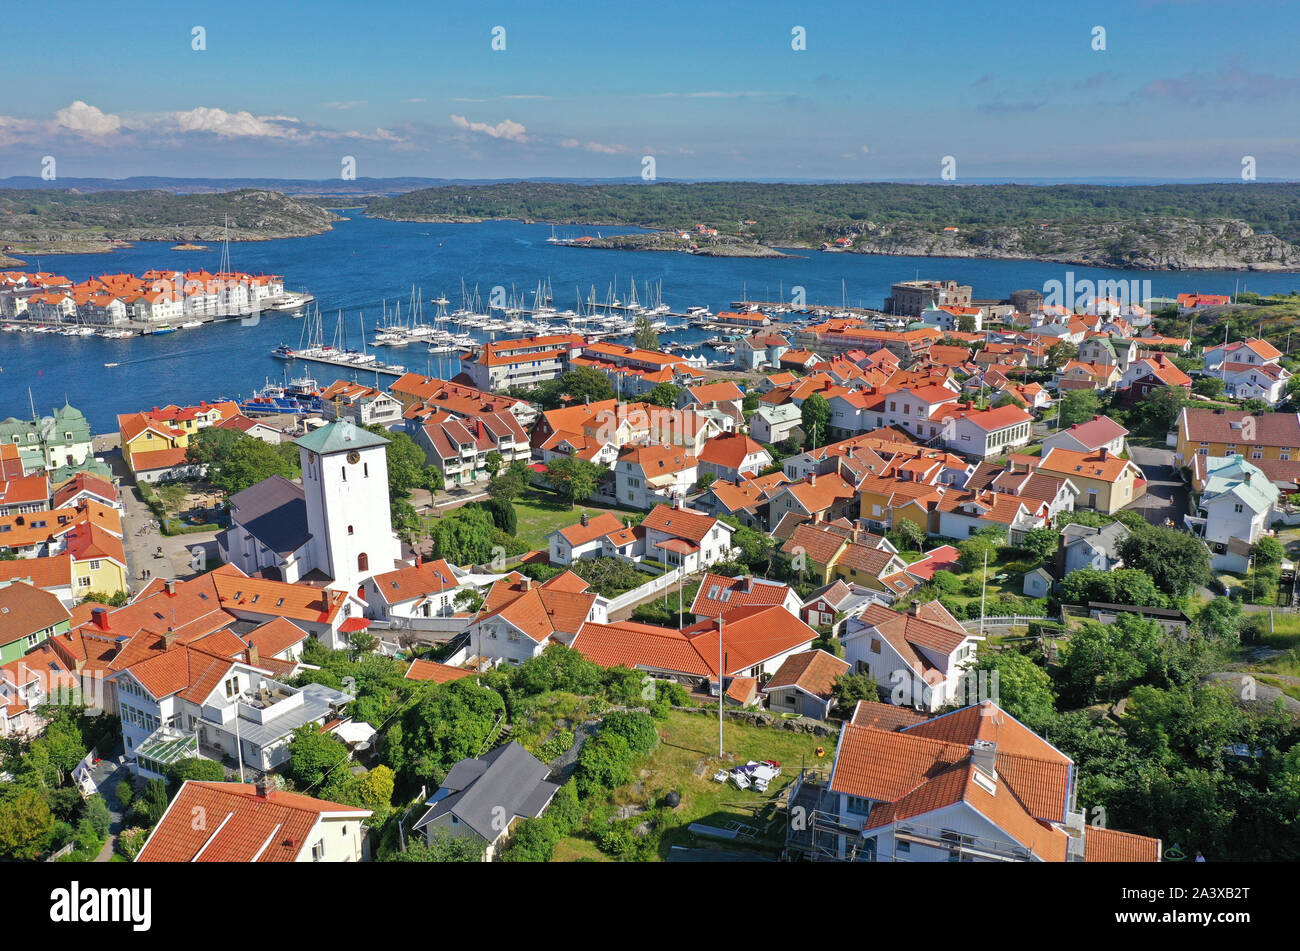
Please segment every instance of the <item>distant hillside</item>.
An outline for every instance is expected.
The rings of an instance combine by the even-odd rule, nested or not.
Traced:
[[[105,243],[150,240],[208,242],[221,240],[227,218],[231,241],[262,240],[310,235],[328,231],[339,217],[316,204],[305,202],[271,191],[248,189],[219,194],[176,195],[166,191],[108,191],[83,194],[69,189],[47,190],[0,189],[0,248],[14,253],[103,250]]]
[[[819,247],[838,238],[850,238],[848,250],[866,253],[1013,258],[1146,268],[1288,269],[1300,266],[1300,183],[1271,183],[1138,186],[1069,185],[928,185],[877,183],[835,185],[747,183],[576,184],[519,182],[502,184],[440,187],[414,191],[371,202],[367,214],[396,220],[465,221],[506,218],[576,224],[624,224],[662,230],[688,228],[699,222],[719,229],[725,239],[775,247]]]

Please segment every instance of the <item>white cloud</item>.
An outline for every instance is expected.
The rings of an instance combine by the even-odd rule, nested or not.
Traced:
[[[592,141],[588,141],[583,146],[587,151],[604,154],[619,154],[629,152],[629,148],[623,145],[609,145]]]
[[[361,100],[355,101],[335,101],[323,103],[324,107],[336,110],[350,110],[365,105],[367,101]]]
[[[449,116],[451,122],[458,128],[487,135],[493,138],[502,139],[519,142],[527,142],[526,127],[520,123],[507,119],[493,125],[481,122],[472,122],[464,116],[454,114]]]
[[[101,138],[118,133],[122,129],[123,122],[119,116],[105,112],[80,100],[76,101],[55,113],[55,125],[81,136],[93,138]]]

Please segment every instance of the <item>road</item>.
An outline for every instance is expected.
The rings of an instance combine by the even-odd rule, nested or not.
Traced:
[[[1183,528],[1183,516],[1188,513],[1189,496],[1187,487],[1179,475],[1174,463],[1173,449],[1141,447],[1129,447],[1130,459],[1142,469],[1148,481],[1147,494],[1125,507],[1141,514],[1149,524],[1162,525],[1169,518],[1177,528]]]

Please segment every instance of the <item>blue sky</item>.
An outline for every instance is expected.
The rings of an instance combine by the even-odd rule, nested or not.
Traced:
[[[789,3],[447,3],[319,0],[309,4],[142,2],[12,4],[5,15],[11,53],[0,61],[0,176],[39,174],[42,156],[55,156],[59,177],[122,177],[132,175],[338,177],[344,156],[355,157],[357,176],[419,175],[432,177],[639,176],[644,155],[654,157],[659,178],[938,179],[942,156],[955,157],[957,179],[1239,178],[1243,156],[1254,156],[1259,178],[1300,178],[1300,68],[1293,54],[1300,7],[1278,0],[1254,0],[1249,4],[1163,0],[1045,4],[1041,2],[891,3]],[[806,50],[790,48],[795,26],[806,30]],[[505,50],[492,50],[492,29],[505,28]],[[192,28],[204,28],[206,49],[193,50]],[[1097,26],[1105,28],[1105,51],[1091,48]]]

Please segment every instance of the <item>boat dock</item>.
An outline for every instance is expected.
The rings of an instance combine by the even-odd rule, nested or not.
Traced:
[[[406,367],[398,364],[387,364],[376,361],[364,362],[359,362],[346,356],[337,356],[299,352],[295,352],[290,355],[274,354],[280,358],[291,361],[298,360],[323,364],[365,372],[373,372],[385,375],[400,376],[406,372]]]

